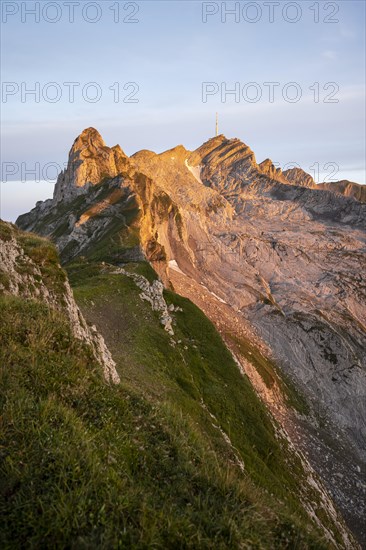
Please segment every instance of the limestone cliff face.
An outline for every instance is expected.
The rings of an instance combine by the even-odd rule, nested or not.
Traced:
[[[311,176],[300,170],[280,171],[268,160],[258,165],[253,151],[239,140],[217,136],[192,152],[180,146],[160,154],[142,151],[128,158],[118,149],[106,147],[100,136],[89,129],[79,136],[71,150],[68,168],[58,181],[54,200],[39,204],[33,211],[20,217],[17,222],[21,228],[52,236],[64,261],[92,252],[109,235],[115,235],[110,258],[113,263],[120,265],[145,256],[151,261],[167,286],[172,282],[176,289],[203,308],[225,338],[230,334],[249,337],[260,354],[270,357],[308,403],[311,412],[308,417],[293,417],[294,431],[299,433],[298,446],[303,444],[341,509],[358,526],[363,524],[364,489],[360,473],[366,462],[366,315],[366,285],[364,274],[366,251],[366,206],[352,198],[313,186]],[[271,408],[278,399],[275,391],[268,388],[247,355],[244,360],[237,349],[240,365]],[[140,240],[127,250],[115,245],[123,239],[131,243],[136,230]],[[291,414],[288,410],[277,417],[284,424]]]
[[[232,207],[225,198],[212,189],[203,185],[198,172],[190,163],[190,152],[180,146],[158,155],[154,153],[140,152],[132,156],[131,160],[139,172],[145,174],[148,178],[142,192],[138,190],[142,206],[141,233],[141,243],[149,260],[154,262],[154,267],[166,281],[166,266],[169,259],[173,258],[177,249],[189,251],[192,234],[198,231],[204,240],[206,233],[205,227],[207,218],[212,219],[214,224],[230,223],[234,212]],[[185,257],[186,268],[193,276],[197,276],[194,265],[194,252],[189,252]],[[150,247],[151,234],[153,242],[161,245],[164,251],[164,259],[151,254]]]
[[[87,128],[75,140],[69,154],[68,164],[66,170],[59,175],[55,188],[54,195],[54,200],[58,202],[63,200],[65,201],[79,193],[87,191],[89,186],[100,183],[103,179],[112,178],[124,171],[127,162],[126,157],[119,145],[110,148],[106,146],[98,131],[93,128]]]

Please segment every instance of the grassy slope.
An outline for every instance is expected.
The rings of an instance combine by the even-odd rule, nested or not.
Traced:
[[[241,376],[237,367],[212,324],[193,303],[169,291],[165,292],[167,302],[181,307],[183,312],[174,313],[176,321],[174,341],[181,342],[174,347],[170,344],[170,337],[162,330],[156,313],[152,312],[150,306],[139,298],[139,290],[130,278],[99,272],[96,264],[76,263],[68,267],[77,300],[87,318],[101,328],[118,366],[124,385],[141,394],[151,403],[165,403],[194,423],[204,441],[215,453],[224,468],[229,464],[238,479],[243,478],[237,466],[233,466],[238,455],[244,461],[246,470],[270,509],[278,511],[294,521],[294,532],[302,532],[299,522],[295,528],[295,516],[302,523],[309,523],[299,503],[299,489],[303,479],[302,467],[287,450],[284,441],[279,442],[264,407],[255,394],[248,380]],[[226,443],[218,427],[230,437],[234,451]],[[259,494],[251,483],[249,494]]]
[[[77,299],[89,319],[101,327],[117,362],[123,383],[116,388],[106,385],[88,350],[72,338],[66,321],[39,303],[6,296],[0,298],[1,400],[1,424],[0,547],[6,548],[32,547],[37,548],[126,548],[318,548],[327,547],[302,510],[299,495],[302,473],[299,465],[276,438],[266,413],[247,380],[242,377],[213,326],[192,303],[170,292],[166,293],[166,300],[182,307],[184,311],[176,313],[175,341],[182,340],[174,348],[148,303],[140,301],[138,290],[130,278],[101,273],[99,265],[83,261],[68,267]],[[128,268],[154,276],[148,266],[141,262]],[[226,443],[218,427],[230,436],[234,450]],[[238,455],[245,462],[244,475],[236,464]],[[36,238],[28,252],[37,257]]]
[[[259,548],[321,546],[314,533],[308,535],[292,506],[275,506],[271,498],[254,487],[251,481],[224,460],[225,451],[219,452],[219,444],[211,444],[209,424],[186,391],[175,385],[173,375],[169,398],[151,400],[126,383],[114,388],[106,385],[88,350],[72,338],[67,322],[36,302],[4,297],[0,300],[2,416],[1,441],[1,548],[119,547],[196,548],[240,547],[242,541]],[[260,429],[262,418],[254,413],[256,403],[251,403],[251,420]],[[156,390],[161,385],[155,380]],[[266,470],[265,459],[261,467]]]

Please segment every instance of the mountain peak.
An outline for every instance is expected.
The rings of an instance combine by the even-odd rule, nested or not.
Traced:
[[[81,133],[79,137],[91,136],[91,137],[95,138],[95,137],[103,141],[101,134],[93,127],[87,127],[89,128],[85,128]]]
[[[54,196],[54,201],[66,200],[78,193],[87,191],[89,185],[95,185],[101,182],[105,177],[114,178],[125,169],[127,162],[127,157],[119,145],[112,147],[107,147],[100,133],[94,127],[90,127],[83,130],[81,134],[74,140],[72,147],[69,153],[68,164],[66,170],[60,173],[55,187]]]
[[[184,146],[180,144],[171,149],[167,150],[160,154],[160,158],[164,159],[168,158],[172,160],[179,159],[184,161],[190,153]]]
[[[283,174],[286,179],[290,184],[305,187],[311,188],[315,188],[316,186],[315,182],[311,175],[306,172],[302,169],[298,167],[294,167],[283,172]]]
[[[80,136],[94,134],[99,136],[100,138],[101,136],[101,134],[93,127],[87,127],[89,128],[85,128],[81,133]]]
[[[283,173],[282,172],[281,168],[275,166],[272,161],[271,159],[267,158],[258,165],[259,170],[264,174],[271,179],[279,181],[283,183],[288,183]]]
[[[101,147],[105,147],[105,143],[100,133],[93,127],[90,127],[83,130],[79,136],[75,139],[71,150],[78,150],[82,148],[89,147],[87,148],[94,147],[94,148]]]
[[[193,167],[201,164],[205,162],[205,159],[211,158],[211,155],[217,155],[225,149],[227,151],[231,150],[232,148],[236,148],[238,144],[242,145],[245,149],[247,146],[241,143],[239,139],[236,138],[228,139],[225,135],[221,134],[211,138],[205,142],[190,155],[190,163]]]

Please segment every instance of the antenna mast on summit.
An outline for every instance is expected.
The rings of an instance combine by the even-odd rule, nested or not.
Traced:
[[[218,114],[216,111],[216,138],[219,134],[218,119]]]

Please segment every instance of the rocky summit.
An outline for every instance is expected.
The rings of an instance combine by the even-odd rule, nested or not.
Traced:
[[[282,172],[269,158],[258,164],[252,149],[238,139],[228,139],[222,135],[210,139],[195,151],[188,151],[181,145],[160,154],[144,150],[128,158],[119,146],[109,148],[95,129],[89,127],[74,141],[66,170],[58,176],[53,199],[40,203],[30,212],[19,217],[16,223],[20,229],[50,238],[56,245],[63,263],[72,275],[86,265],[126,277],[143,291],[142,300],[151,305],[158,315],[172,346],[178,346],[174,327],[175,315],[164,299],[164,292],[174,291],[197,305],[215,326],[241,373],[252,385],[278,429],[324,487],[321,498],[341,512],[349,528],[360,541],[364,541],[366,438],[366,231],[366,207],[363,187],[347,181],[316,185],[310,175],[298,168]],[[87,320],[95,324],[112,351],[116,344],[101,310],[81,299],[80,307]],[[152,288],[143,273],[130,275],[131,266],[143,265],[148,261],[160,278]],[[335,547],[358,547],[343,531],[343,539]]]
[[[118,145],[112,148],[107,147],[99,133],[94,128],[90,128],[83,131],[81,135],[76,138],[69,153],[69,158],[67,169],[59,174],[55,188],[53,200],[57,202],[68,199],[78,193],[83,192],[87,192],[88,186],[97,184],[106,178],[112,178],[122,172],[126,163],[126,156]]]

